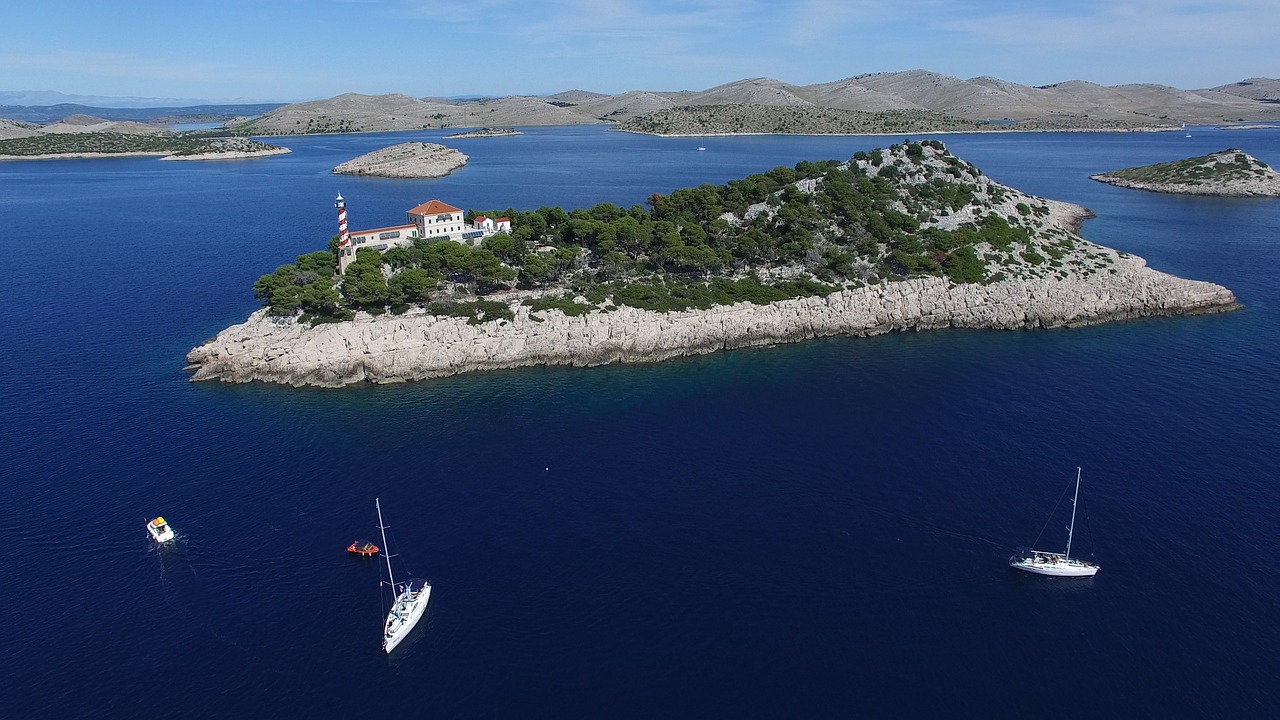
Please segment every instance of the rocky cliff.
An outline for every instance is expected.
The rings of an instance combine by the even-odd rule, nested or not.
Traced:
[[[1096,247],[1114,256],[1113,272],[1074,275],[1067,279],[1012,279],[988,284],[955,284],[944,278],[911,279],[840,291],[827,296],[788,300],[762,306],[745,303],[702,311],[656,313],[623,306],[570,318],[555,310],[536,312],[517,305],[515,319],[474,325],[461,318],[431,316],[422,311],[401,316],[359,316],[352,322],[310,326],[257,311],[244,323],[228,328],[186,356],[194,380],[255,381],[334,387],[363,382],[388,383],[447,376],[470,371],[541,365],[591,366],[617,362],[647,362],[738,348],[770,345],[836,335],[869,336],[900,330],[955,328],[1029,329],[1081,326],[1137,317],[1222,312],[1238,307],[1231,291],[1210,283],[1182,279],[1147,268],[1143,259]]]

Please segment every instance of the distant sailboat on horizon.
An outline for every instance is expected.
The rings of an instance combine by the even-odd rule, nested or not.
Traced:
[[[1081,474],[1081,468],[1078,467],[1072,507],[1072,514],[1069,526],[1065,554],[1024,548],[1020,548],[1009,560],[1010,566],[1016,569],[1037,574],[1061,577],[1092,577],[1099,571],[1099,565],[1070,557]]]

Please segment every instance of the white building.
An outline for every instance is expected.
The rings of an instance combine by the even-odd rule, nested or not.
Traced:
[[[434,199],[407,211],[408,221],[416,227],[420,237],[428,240],[445,239],[460,241],[466,229],[463,218],[465,213],[460,209]]]
[[[364,247],[369,247],[380,251],[384,251],[393,247],[411,245],[414,238],[419,237],[417,226],[413,224],[400,225],[354,232],[350,233],[351,244],[357,249]]]
[[[350,232],[351,245],[355,249],[367,247],[382,251],[399,246],[410,246],[418,237],[430,241],[448,240],[472,246],[477,245],[483,238],[499,233],[510,233],[512,227],[509,218],[489,218],[485,216],[477,216],[470,225],[464,222],[464,212],[460,209],[434,199],[406,211],[408,224]]]
[[[407,212],[408,224],[350,232],[351,242],[347,255],[338,255],[338,273],[344,273],[358,251],[365,246],[383,253],[395,247],[412,246],[414,241],[421,237],[429,241],[450,240],[475,247],[485,238],[501,232],[511,233],[511,218],[488,218],[478,214],[469,226],[463,219],[463,211],[438,200],[429,200]]]
[[[473,219],[472,224],[473,229],[481,230],[486,236],[501,233],[511,233],[511,223],[509,219],[505,217],[494,219],[482,215],[478,215]]]

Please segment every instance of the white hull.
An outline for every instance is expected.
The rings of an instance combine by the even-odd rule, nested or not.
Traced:
[[[149,533],[157,543],[163,543],[171,541],[175,538],[175,534],[171,527],[166,524],[161,525],[159,529],[149,520],[146,527]]]
[[[1092,577],[1098,572],[1098,566],[1073,560],[1066,563],[1047,563],[1011,558],[1010,566],[1016,569],[1041,575],[1061,577]]]
[[[411,600],[406,598],[407,592],[403,592],[398,596],[385,625],[383,647],[384,651],[389,654],[403,641],[416,625],[424,613],[429,601],[431,585],[424,585]]]

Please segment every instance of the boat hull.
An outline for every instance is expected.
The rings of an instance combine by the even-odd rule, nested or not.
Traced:
[[[163,543],[168,542],[174,539],[175,535],[171,527],[166,522],[157,527],[154,521],[148,521],[146,526],[149,533],[157,543]]]
[[[349,553],[367,557],[371,557],[377,555],[379,551],[378,547],[370,543],[363,543],[359,541],[352,543],[347,549]]]
[[[431,589],[431,585],[425,585],[417,593],[414,599],[405,603],[403,599],[403,593],[397,600],[393,614],[398,611],[402,613],[400,622],[393,627],[389,617],[387,629],[384,633],[383,649],[389,655],[410,633],[424,614],[429,600]]]
[[[1058,577],[1094,577],[1100,568],[1096,565],[1073,560],[1069,561],[1046,562],[1012,556],[1010,560],[1010,566],[1016,569],[1040,575]]]

